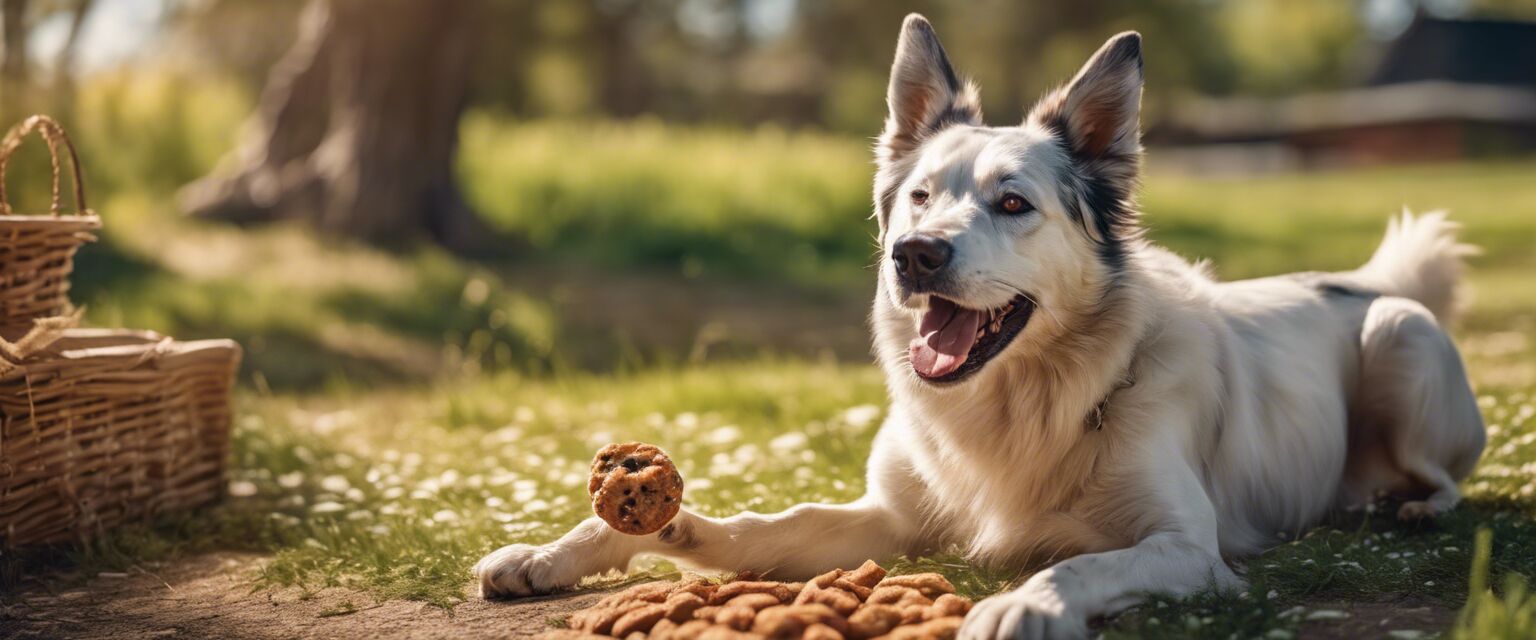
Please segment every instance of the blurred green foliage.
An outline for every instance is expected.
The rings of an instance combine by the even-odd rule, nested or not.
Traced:
[[[868,148],[844,137],[810,133],[794,133],[766,125],[755,129],[685,128],[652,121],[512,124],[509,118],[480,113],[465,122],[461,173],[472,202],[489,220],[530,244],[535,258],[611,268],[654,267],[691,277],[705,274],[786,278],[800,285],[848,285],[872,259],[875,248],[868,183],[872,164]]]
[[[1474,559],[1470,575],[1469,597],[1450,636],[1457,640],[1515,640],[1536,636],[1536,599],[1531,596],[1525,577],[1513,573],[1506,575],[1501,596],[1494,593],[1488,584],[1493,532],[1481,529],[1476,535]]]

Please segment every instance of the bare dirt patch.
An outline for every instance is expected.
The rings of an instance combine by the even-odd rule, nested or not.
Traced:
[[[526,638],[549,628],[549,619],[562,617],[599,599],[603,592],[585,592],[509,603],[487,602],[473,598],[449,611],[425,603],[398,600],[378,601],[366,594],[341,588],[329,588],[309,593],[296,589],[253,591],[247,576],[258,567],[262,557],[250,554],[214,553],[183,559],[162,567],[120,575],[105,574],[82,581],[65,577],[35,581],[12,593],[0,595],[0,638],[68,638],[84,640],[111,638],[405,638]]]
[[[1457,610],[1436,603],[1414,601],[1350,602],[1307,602],[1308,611],[1315,617],[1303,624],[1299,635],[1300,639],[1359,640],[1370,638],[1390,638],[1392,632],[1405,633],[1404,637],[1413,637],[1410,632],[1418,631],[1426,638],[1445,631],[1455,623]],[[1327,615],[1318,616],[1318,612],[1341,613],[1343,618]]]
[[[249,576],[260,567],[262,555],[212,552],[125,574],[104,574],[86,579],[65,574],[32,580],[10,593],[0,594],[0,638],[140,639],[157,638],[219,638],[242,639],[338,638],[394,639],[527,638],[550,628],[551,623],[595,602],[609,591],[589,591],[511,602],[488,602],[472,598],[449,611],[425,603],[400,600],[380,601],[358,591],[334,587],[308,592],[298,589],[252,590]],[[1427,638],[1452,626],[1457,610],[1431,602],[1413,601],[1348,602],[1316,601],[1303,603],[1309,615],[1324,612],[1302,624],[1298,638],[1352,640],[1391,637],[1390,632],[1419,631]]]

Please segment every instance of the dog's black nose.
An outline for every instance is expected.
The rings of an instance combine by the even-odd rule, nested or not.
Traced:
[[[910,282],[928,278],[942,270],[949,262],[953,251],[952,246],[948,241],[931,235],[916,233],[909,233],[898,239],[893,250],[893,259],[898,273],[903,279]]]

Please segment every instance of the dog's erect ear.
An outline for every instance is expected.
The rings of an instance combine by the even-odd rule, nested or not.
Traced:
[[[958,78],[931,24],[922,15],[910,14],[904,21],[891,72],[887,98],[889,113],[880,141],[879,154],[882,164],[898,161],[915,149],[924,138],[952,124],[981,124],[981,112],[976,87]]]
[[[1046,96],[1031,112],[1030,120],[1055,130],[1062,136],[1073,155],[1081,161],[1118,157],[1134,159],[1140,152],[1139,114],[1143,83],[1143,65],[1140,34],[1134,32],[1125,32],[1111,38],[1091,58],[1068,85]]]

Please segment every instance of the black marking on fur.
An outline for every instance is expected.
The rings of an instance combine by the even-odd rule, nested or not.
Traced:
[[[1141,233],[1133,195],[1138,186],[1141,155],[1136,126],[1122,131],[1116,126],[1118,137],[1103,144],[1086,137],[1092,135],[1094,126],[1105,126],[1104,121],[1085,125],[1091,130],[1084,131],[1073,128],[1073,112],[1067,106],[1079,92],[1104,90],[1098,84],[1122,82],[1115,75],[1130,72],[1133,64],[1139,92],[1139,78],[1145,75],[1139,34],[1117,36],[1109,49],[1098,54],[1069,86],[1047,95],[1032,111],[1029,119],[1049,131],[1071,161],[1071,168],[1060,180],[1071,187],[1067,204],[1073,218],[1086,229],[1098,244],[1098,258],[1110,272],[1112,282],[1117,282],[1124,270],[1129,251],[1127,245],[1138,239]],[[1075,109],[1090,109],[1096,121],[1109,117],[1099,112],[1107,108],[1116,111],[1123,107],[1113,102],[1116,96],[1089,95],[1079,100],[1111,100],[1111,105],[1080,105]],[[1117,113],[1120,118],[1133,118],[1135,113]]]
[[[924,28],[920,29],[925,40],[928,48],[936,57],[937,66],[941,69],[946,83],[952,92],[959,93],[962,88],[960,80],[955,72],[945,49],[929,23],[923,22]]]
[[[1117,40],[1113,49],[1106,53],[1106,57],[1111,65],[1116,66],[1125,62],[1134,62],[1139,73],[1144,73],[1144,60],[1141,49],[1141,37],[1135,36],[1133,37],[1122,37]]]
[[[1313,288],[1322,295],[1333,298],[1349,298],[1372,299],[1380,296],[1381,292],[1376,290],[1360,286],[1356,283],[1341,278],[1336,274],[1315,271],[1287,274],[1290,278],[1298,281],[1304,285]]]
[[[1365,290],[1336,283],[1322,283],[1318,285],[1319,290],[1325,295],[1335,297],[1376,297],[1377,293],[1372,291]]]
[[[683,550],[690,550],[700,546],[700,542],[695,535],[692,523],[687,521],[670,523],[663,527],[658,534],[658,540],[663,543],[675,546]]]
[[[1132,194],[1138,183],[1135,178],[1121,178],[1094,171],[1070,151],[1062,130],[1053,127],[1052,131],[1073,160],[1073,166],[1063,172],[1059,179],[1063,184],[1072,185],[1065,202],[1069,216],[1094,238],[1098,260],[1106,267],[1111,284],[1118,284],[1125,270],[1130,247],[1142,234],[1138,221],[1138,215]],[[1094,159],[1091,164],[1110,162],[1138,163],[1138,158],[1117,154],[1106,158]]]
[[[964,125],[969,125],[975,122],[979,116],[976,110],[968,104],[963,104],[952,101],[945,109],[934,116],[925,126],[922,131],[926,134],[918,141],[920,146],[921,140],[930,137],[934,134],[951,126]]]

